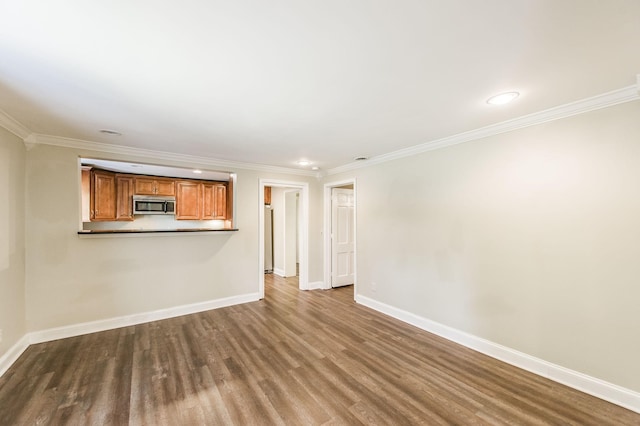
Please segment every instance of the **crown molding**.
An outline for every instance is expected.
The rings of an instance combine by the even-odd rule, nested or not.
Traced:
[[[0,125],[23,140],[28,150],[40,144],[140,157],[157,160],[193,163],[225,169],[239,169],[315,177],[319,179],[332,175],[423,153],[536,125],[640,99],[640,74],[637,74],[637,84],[630,86],[506,121],[455,135],[431,141],[418,145],[372,157],[367,161],[349,163],[329,170],[316,172],[283,167],[227,160],[122,146],[56,136],[32,133],[28,128],[0,109]]]
[[[28,137],[30,146],[41,145],[49,145],[69,148],[130,156],[142,157],[146,159],[177,162],[181,162],[208,166],[232,172],[239,169],[246,170],[317,177],[317,172],[283,167],[218,159],[207,157],[130,147],[56,136],[40,134],[33,134]]]
[[[362,168],[410,156],[459,144],[548,122],[553,121],[620,104],[640,99],[640,73],[637,84],[581,100],[566,104],[506,121],[451,136],[431,141],[415,146],[372,157],[366,161],[349,163],[326,171],[326,175],[331,175]]]
[[[18,121],[0,109],[0,127],[4,128],[15,135],[24,140],[32,133],[28,128]]]

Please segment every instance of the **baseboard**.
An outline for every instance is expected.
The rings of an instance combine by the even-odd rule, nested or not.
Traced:
[[[152,321],[161,320],[205,311],[249,302],[258,301],[261,296],[257,293],[243,295],[230,297],[164,309],[143,313],[89,322],[32,332],[27,335],[29,343],[33,344],[71,337],[118,328],[140,324]]]
[[[640,393],[619,386],[543,360],[453,328],[419,316],[361,295],[355,295],[356,302],[397,319],[497,359],[536,374],[586,393],[636,412],[640,414]]]
[[[274,274],[279,276],[281,277],[285,277],[285,273],[283,269],[275,268],[274,267],[273,272]]]
[[[30,342],[29,341],[29,335],[24,335],[21,339],[16,342],[5,354],[0,357],[0,377],[5,373],[28,347]]]
[[[311,290],[324,289],[324,283],[321,281],[317,281],[315,282],[309,282],[304,290]]]

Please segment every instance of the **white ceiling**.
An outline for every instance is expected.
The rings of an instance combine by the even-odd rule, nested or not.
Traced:
[[[640,68],[640,0],[330,0],[320,1],[298,0],[194,0],[172,1],[0,0],[0,108],[35,133],[155,150],[275,166],[294,167],[297,159],[306,158],[324,170],[350,163],[357,156],[377,156],[632,85]],[[521,97],[506,107],[489,106],[485,102],[490,95],[509,90],[521,91]],[[117,137],[100,134],[99,129],[115,129],[123,134]]]

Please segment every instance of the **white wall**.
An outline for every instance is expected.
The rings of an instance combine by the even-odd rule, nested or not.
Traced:
[[[0,358],[26,334],[25,293],[25,224],[24,220],[25,212],[25,203],[24,199],[25,179],[24,167],[25,163],[25,147],[21,140],[4,129],[0,127],[0,328],[2,332],[2,339],[0,343]]]
[[[357,235],[358,291],[361,295],[568,368],[640,392],[640,214],[640,102],[633,102],[568,118],[326,178],[327,182],[355,176],[358,182]]]
[[[237,171],[236,224],[239,232],[220,235],[187,235],[177,236],[84,238],[77,236],[79,208],[77,156],[96,156],[100,153],[44,145],[40,145],[27,152],[26,170],[27,174],[27,323],[29,331],[33,331],[129,315],[222,298],[258,293],[259,251],[258,225],[262,207],[258,201],[259,178],[268,178],[319,183],[311,178],[244,171]],[[310,280],[321,280],[321,242],[312,242],[310,249]],[[310,198],[312,216],[321,210],[320,191],[314,191]],[[102,153],[101,157],[125,161],[143,161],[141,159]],[[312,217],[310,221],[319,227],[320,217]],[[205,166],[176,163],[171,166]]]

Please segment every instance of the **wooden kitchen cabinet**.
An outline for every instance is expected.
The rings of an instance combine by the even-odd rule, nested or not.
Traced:
[[[202,219],[211,220],[223,220],[227,218],[227,188],[225,184],[221,183],[203,183],[203,208]]]
[[[175,179],[149,176],[137,176],[134,180],[135,187],[134,190],[134,194],[139,195],[176,196]]]
[[[115,221],[134,221],[139,216],[134,216],[134,206],[133,199],[135,195],[151,196],[175,197],[175,220],[219,220],[224,221],[223,227],[230,229],[233,225],[233,181],[217,181],[131,174],[99,169],[88,165],[82,168],[82,222]]]
[[[132,175],[119,174],[103,170],[95,169],[90,171],[90,186],[89,190],[90,204],[90,221],[134,221],[132,200],[134,180]]]
[[[201,219],[202,211],[202,183],[195,181],[180,180],[175,183],[176,191],[176,211],[175,218],[178,220],[197,220]]]
[[[134,177],[131,175],[116,174],[116,216],[115,220],[120,221],[134,221],[133,208]]]
[[[267,205],[271,205],[271,193],[272,188],[269,186],[265,186],[264,189],[264,204]]]
[[[228,197],[227,184],[220,183],[215,186],[215,196],[214,215],[213,219],[224,220],[228,219],[227,210],[227,201]]]
[[[116,173],[100,170],[91,170],[90,179],[90,221],[116,221]]]
[[[167,196],[176,196],[175,187],[175,180],[166,178],[156,178],[156,195]]]
[[[227,187],[225,183],[219,182],[207,182],[188,180],[180,180],[176,182],[176,220],[223,220],[227,218]]]

